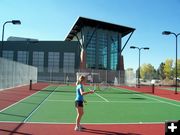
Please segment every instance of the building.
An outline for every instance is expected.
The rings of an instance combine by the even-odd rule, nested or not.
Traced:
[[[123,57],[121,54],[127,43],[133,33],[135,29],[133,28],[123,26],[109,23],[91,19],[82,17],[79,17],[70,31],[65,40],[68,41],[79,41],[80,45],[81,53],[81,64],[80,68],[82,69],[89,68],[97,69],[118,70],[124,70]],[[123,44],[122,46],[122,38],[129,34],[130,34],[129,38],[124,46]]]
[[[135,29],[133,28],[128,27],[110,23],[100,21],[92,19],[81,17],[79,17],[65,39],[67,41],[78,41],[80,45],[80,68],[82,72],[95,72],[99,69],[98,73],[102,74],[101,75],[99,81],[112,82],[117,78],[119,83],[123,83],[124,81],[124,60],[122,54],[123,49],[125,48]],[[124,45],[122,43],[122,38],[128,35],[129,35],[128,39]],[[105,71],[103,74],[103,70]]]
[[[21,37],[17,37],[12,36],[8,37],[7,41],[38,41],[38,39],[27,38]]]
[[[108,82],[112,82],[115,77],[118,78],[119,82],[123,82],[124,74],[124,62],[122,54],[123,49],[125,48],[135,29],[128,27],[110,23],[100,21],[82,17],[79,17],[66,37],[64,41],[40,41],[36,40],[16,41],[8,41],[4,42],[3,51],[3,57],[38,67],[38,80],[46,80],[61,81],[68,77],[69,81],[75,81],[76,72],[83,72],[90,73],[95,72],[99,75],[93,78],[99,82],[104,81]],[[129,35],[128,39],[124,45],[122,45],[122,38]],[[24,38],[21,39],[24,40]]]
[[[69,80],[71,81],[75,80],[76,76],[74,75],[76,71],[74,70],[79,68],[79,47],[78,42],[74,41],[73,42],[65,41],[13,41],[7,41],[4,44],[2,57],[8,59],[37,67],[38,67],[38,81],[64,81],[64,80],[68,74],[69,76]]]

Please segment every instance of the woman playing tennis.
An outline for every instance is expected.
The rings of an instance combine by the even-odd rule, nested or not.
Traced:
[[[85,95],[94,93],[94,90],[93,90],[86,92],[84,91],[83,86],[83,82],[85,81],[85,77],[84,76],[80,76],[77,81],[76,84],[76,92],[75,105],[77,113],[76,121],[76,125],[74,130],[79,131],[80,131],[84,128],[80,125],[80,122],[84,112],[83,109],[83,104],[84,100],[83,96]]]

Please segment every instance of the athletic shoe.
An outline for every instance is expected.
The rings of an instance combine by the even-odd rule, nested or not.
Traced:
[[[75,126],[74,130],[77,131],[81,131],[82,130],[80,126],[78,127],[79,126]]]

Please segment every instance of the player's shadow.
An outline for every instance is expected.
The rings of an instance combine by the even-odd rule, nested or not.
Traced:
[[[15,122],[13,125],[9,125],[9,124],[6,125],[6,129],[4,129],[0,127],[0,133],[3,133],[9,135],[16,135],[14,134],[21,135],[33,135],[25,132],[21,132],[17,130],[21,129],[22,126],[23,128],[24,123],[19,123],[15,124]]]
[[[103,130],[93,129],[85,128],[87,129],[83,129],[83,132],[91,133],[95,134],[106,135],[140,135],[142,134],[132,133],[124,133],[112,131]]]

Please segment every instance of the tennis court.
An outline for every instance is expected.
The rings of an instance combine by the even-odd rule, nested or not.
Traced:
[[[180,120],[180,101],[171,100],[148,94],[132,91],[125,89],[114,87],[110,87],[109,90],[102,92],[97,92],[94,94],[86,96],[85,99],[89,102],[85,106],[85,114],[82,120],[82,123],[87,124],[122,124],[145,123],[163,123],[168,120]],[[74,106],[75,90],[75,86],[69,86],[55,85],[53,86],[49,86],[40,91],[35,92],[33,95],[27,97],[12,105],[5,108],[0,111],[0,122],[35,123],[40,123],[63,124],[75,124],[76,112]],[[85,86],[85,89],[88,90],[89,86]],[[34,88],[32,91],[36,91]]]
[[[162,89],[168,90],[175,91],[175,87],[163,87]],[[177,87],[177,91],[180,91],[180,87]]]

